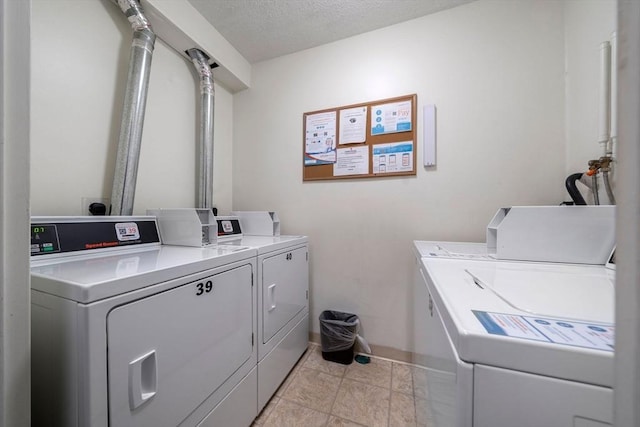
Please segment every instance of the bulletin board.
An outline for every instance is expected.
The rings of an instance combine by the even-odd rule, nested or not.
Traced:
[[[403,96],[303,113],[303,181],[372,178],[416,175],[417,121],[417,94]]]

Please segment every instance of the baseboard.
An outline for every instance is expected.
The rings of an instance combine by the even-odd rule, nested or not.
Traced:
[[[373,356],[379,357],[401,362],[410,363],[414,360],[412,352],[404,351],[400,350],[390,347],[378,345],[373,344],[369,343],[370,348]],[[320,345],[320,333],[313,332],[309,331],[309,341]]]

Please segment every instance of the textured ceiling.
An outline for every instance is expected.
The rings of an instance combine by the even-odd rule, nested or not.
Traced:
[[[251,64],[324,44],[426,15],[467,3],[474,0],[188,0]]]

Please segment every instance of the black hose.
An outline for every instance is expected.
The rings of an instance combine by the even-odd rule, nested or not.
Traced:
[[[582,177],[583,173],[575,173],[566,178],[565,185],[568,192],[574,202],[575,205],[588,205],[578,189],[575,183],[578,180]]]

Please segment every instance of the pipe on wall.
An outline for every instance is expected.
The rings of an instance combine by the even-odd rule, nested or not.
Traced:
[[[201,51],[194,48],[187,51],[200,78],[200,93],[201,97],[199,131],[198,185],[197,194],[197,208],[212,208],[213,204],[213,168],[214,154],[213,150],[214,130],[214,112],[215,96],[213,76],[208,56]]]
[[[152,56],[156,37],[149,22],[145,16],[138,0],[117,0],[118,5],[129,21],[134,31],[130,54],[130,59],[117,154],[111,199],[111,215],[131,215],[133,211],[137,173],[139,161],[143,126]]]
[[[617,52],[617,35],[614,31],[611,36],[611,66],[610,68],[611,72],[610,119],[610,132],[609,145],[605,154],[614,158],[616,158],[614,150],[616,149],[617,131],[617,97],[618,93],[617,72],[618,67]]]
[[[598,142],[604,145],[604,155],[606,155],[610,137],[611,101],[611,46],[609,42],[603,42],[600,47],[600,64],[601,68],[600,91],[599,126]]]

